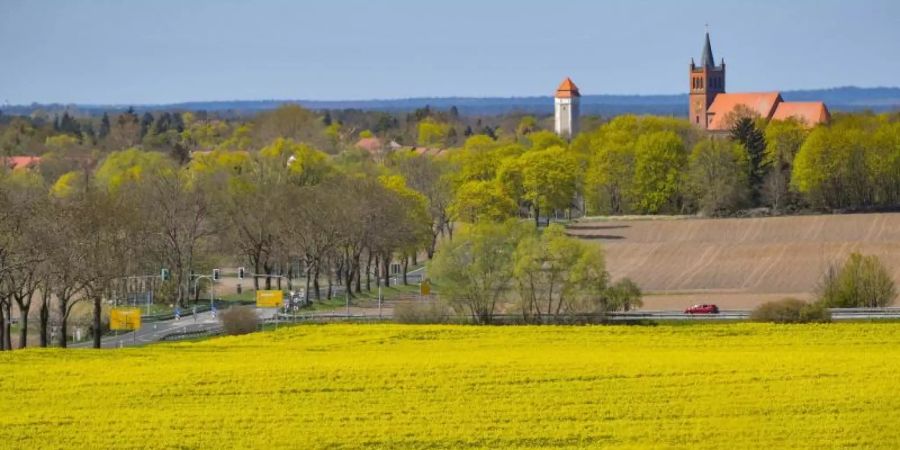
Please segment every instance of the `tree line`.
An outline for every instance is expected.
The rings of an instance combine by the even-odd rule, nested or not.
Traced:
[[[572,214],[733,214],[747,208],[766,207],[783,213],[801,209],[896,208],[900,191],[900,115],[837,114],[831,124],[809,128],[794,120],[765,122],[748,115],[734,117],[730,134],[711,136],[678,118],[622,116],[600,123],[589,119],[584,132],[568,143],[546,129],[547,118],[509,115],[477,129],[478,124],[451,111],[420,110],[404,115],[347,111],[318,113],[290,105],[244,120],[225,120],[196,113],[142,114],[130,111],[101,120],[95,135],[70,117],[48,126],[35,119],[2,117],[0,147],[7,156],[37,142],[43,146],[42,161],[36,168],[1,169],[0,312],[9,318],[12,305],[25,311],[38,307],[43,322],[43,295],[64,320],[77,302],[93,301],[95,339],[99,339],[101,306],[124,290],[122,277],[171,269],[172,281],[161,287],[163,295],[182,305],[198,293],[189,290],[191,276],[224,260],[247,265],[255,274],[305,274],[309,294],[321,298],[320,282],[346,287],[351,294],[389,280],[389,265],[395,261],[405,266],[436,255],[442,243],[449,247],[458,224],[499,225],[512,218],[532,219],[536,225]],[[453,147],[434,157],[409,147],[374,153],[353,145],[361,136],[375,137],[386,143],[400,127],[425,146]],[[522,306],[523,315],[537,317],[568,309],[579,296],[552,294],[554,305]],[[268,287],[282,278],[254,279]],[[520,298],[538,298],[517,287]],[[509,232],[523,240],[529,233]]]
[[[265,275],[254,279],[255,288],[272,287],[274,275],[287,276],[288,282],[302,269],[312,301],[331,294],[321,292],[320,280],[343,285],[351,297],[376,283],[390,285],[389,265],[395,260],[409,264],[446,229],[426,196],[408,186],[404,172],[416,181],[416,170],[427,177],[430,161],[398,162],[396,169],[384,170],[336,163],[325,154],[305,144],[280,137],[258,152],[220,151],[197,155],[185,166],[161,153],[131,149],[109,154],[94,170],[67,172],[50,184],[35,170],[0,171],[0,314],[9,319],[13,304],[19,312],[20,345],[26,345],[31,307],[38,308],[40,345],[48,345],[49,308],[54,308],[60,320],[59,346],[67,344],[67,321],[76,304],[87,303],[92,307],[94,345],[98,347],[104,327],[103,308],[122,297],[131,276],[161,273],[159,268],[169,268],[172,278],[158,288],[159,300],[185,305],[190,300],[192,275],[210,270],[222,261],[246,264],[252,273]],[[12,347],[9,320],[4,322],[3,347]],[[429,181],[421,177],[417,181],[424,191]]]

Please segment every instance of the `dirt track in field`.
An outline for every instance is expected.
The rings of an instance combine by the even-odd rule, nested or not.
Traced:
[[[647,292],[644,309],[677,309],[693,303],[711,302],[725,308],[749,308],[761,302],[789,296],[811,298],[823,273],[830,265],[843,262],[852,251],[878,255],[887,266],[896,281],[900,285],[900,213],[829,215],[741,219],[696,219],[583,221],[569,228],[569,233],[604,245],[608,268],[613,278],[631,277]]]

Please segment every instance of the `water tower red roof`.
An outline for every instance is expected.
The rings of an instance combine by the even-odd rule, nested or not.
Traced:
[[[566,77],[557,89],[555,96],[557,98],[563,98],[580,97],[580,93],[577,86],[572,81],[569,77]]]

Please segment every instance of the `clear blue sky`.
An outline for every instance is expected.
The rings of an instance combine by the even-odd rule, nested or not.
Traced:
[[[732,91],[805,89],[848,85],[871,86],[900,86],[900,0],[824,0],[614,1],[580,0],[556,1],[512,0],[257,0],[253,1],[209,0],[92,1],[86,0],[0,0],[0,103],[61,102],[129,104],[241,99],[359,99],[431,96],[512,96],[549,95],[564,76],[570,75],[586,94],[635,94],[686,93],[689,58],[700,56],[705,22],[709,24],[716,59],[724,57],[728,66],[728,88]]]

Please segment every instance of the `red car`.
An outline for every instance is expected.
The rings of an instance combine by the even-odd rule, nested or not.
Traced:
[[[719,313],[719,309],[716,305],[712,304],[698,304],[688,308],[683,312],[686,314],[715,314]]]

